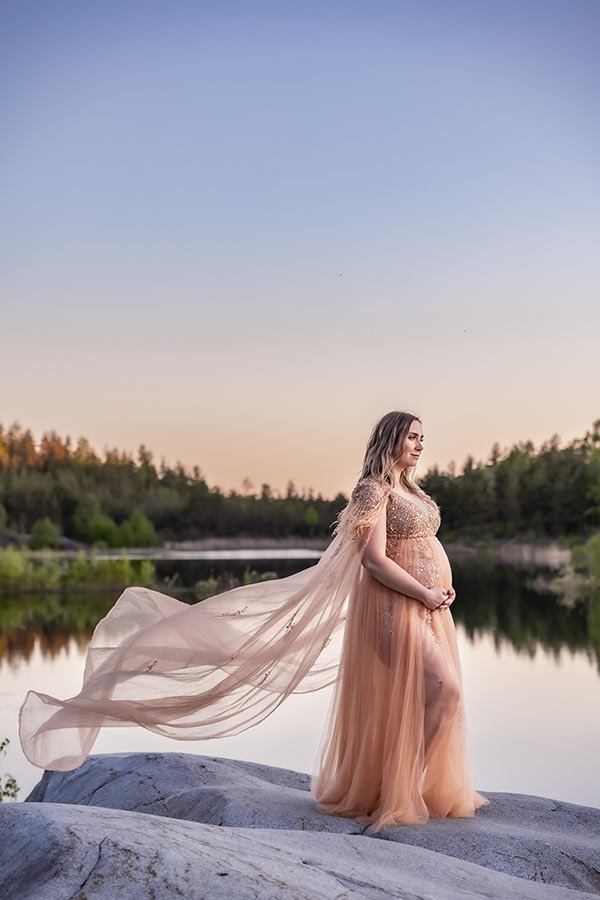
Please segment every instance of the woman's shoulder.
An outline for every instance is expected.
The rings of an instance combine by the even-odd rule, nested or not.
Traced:
[[[378,501],[388,494],[391,487],[387,482],[382,479],[372,475],[369,475],[359,479],[352,492],[352,499],[358,501]]]
[[[349,502],[338,515],[333,535],[345,530],[353,535],[366,534],[375,521],[388,493],[386,483],[381,479],[371,476],[359,479],[352,491]]]

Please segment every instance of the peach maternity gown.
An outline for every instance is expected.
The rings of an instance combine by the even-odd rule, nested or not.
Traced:
[[[454,622],[449,609],[429,611],[420,601],[389,589],[363,568],[350,596],[340,667],[324,745],[312,788],[321,811],[360,819],[373,833],[391,824],[423,824],[431,817],[472,817],[476,809],[490,802],[473,788],[462,693],[462,681]],[[386,515],[386,554],[425,586],[451,587],[452,578],[448,557],[436,536],[440,523],[440,510],[431,498],[401,493],[371,476],[359,482],[341,522],[363,549],[380,514]]]

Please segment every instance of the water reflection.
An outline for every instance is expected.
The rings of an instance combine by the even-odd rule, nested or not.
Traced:
[[[588,713],[600,701],[599,666],[600,604],[593,597],[582,603],[544,591],[544,585],[553,573],[527,567],[518,569],[484,558],[451,559],[457,596],[451,609],[457,628],[476,787],[481,790],[529,793],[587,805],[600,805],[596,755],[600,734],[600,720]],[[9,737],[8,756],[2,760],[3,771],[13,773],[21,789],[18,799],[22,801],[43,773],[24,759],[17,735],[17,714],[28,689],[42,690],[55,697],[71,697],[80,689],[88,643],[94,627],[117,600],[117,591],[42,596],[16,595],[0,599],[0,738]],[[134,751],[186,752],[244,759],[311,772],[332,692],[328,690],[292,696],[265,721],[250,730],[229,738],[181,743],[138,728],[107,728],[102,730],[93,749],[94,754]],[[188,602],[196,602],[193,587],[199,582],[217,578],[220,584],[242,579],[249,560],[227,561],[188,559],[155,561],[162,590]],[[314,563],[310,560],[285,560],[270,558],[250,561],[251,568],[262,574],[275,571],[281,578]],[[542,746],[544,765],[539,765]]]
[[[81,592],[3,595],[0,599],[0,659],[11,663],[21,660],[29,661],[37,640],[42,657],[53,659],[74,640],[79,648],[86,648],[95,626],[116,602],[119,593],[112,590],[91,591]],[[249,568],[247,555],[234,560],[228,559],[224,565],[211,560],[188,558],[156,562],[157,589],[186,602],[195,603],[203,593],[195,589],[203,583],[213,581],[217,584],[214,593],[232,588],[239,584],[249,575],[265,576],[270,573],[282,577],[295,573],[310,564],[310,558],[290,559],[265,558]]]
[[[600,674],[600,640],[593,624],[600,608],[600,599],[565,604],[560,597],[544,589],[545,582],[551,580],[551,569],[545,573],[537,567],[516,568],[486,558],[479,560],[453,562],[454,586],[458,594],[452,610],[455,621],[462,624],[467,635],[472,639],[477,635],[490,634],[497,650],[506,643],[517,651],[533,658],[539,647],[559,661],[563,650],[570,652],[584,651],[590,660],[594,660]]]
[[[491,635],[496,651],[506,644],[521,654],[534,658],[538,648],[560,660],[562,652],[584,651],[600,672],[600,630],[594,626],[600,617],[600,599],[566,603],[554,594],[539,589],[545,582],[538,568],[515,568],[484,558],[479,560],[453,561],[454,584],[457,594],[452,613],[455,622],[460,625],[471,642],[483,635]],[[53,659],[73,640],[81,650],[85,649],[95,626],[114,604],[118,595],[113,591],[81,593],[4,596],[0,604],[0,659],[10,664],[30,659],[36,640],[43,657]],[[213,561],[188,559],[157,562],[158,589],[189,603],[200,602],[193,586],[216,585],[212,593],[236,586],[249,574],[247,559],[218,564]],[[307,560],[255,559],[252,571],[261,578],[270,573],[282,578],[306,567]]]

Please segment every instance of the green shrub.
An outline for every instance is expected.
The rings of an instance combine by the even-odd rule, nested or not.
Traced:
[[[76,557],[71,563],[50,554],[32,560],[30,551],[26,548],[9,547],[0,550],[0,592],[27,591],[41,593],[85,587],[92,588],[120,588],[138,584],[150,587],[156,583],[155,567],[152,561],[146,559],[140,563],[129,560],[124,553],[116,560],[102,559],[87,557],[83,551],[79,551]]]
[[[65,585],[86,585],[92,583],[95,575],[92,560],[88,559],[83,551],[79,551],[75,559],[66,568],[64,579]]]
[[[311,504],[307,508],[305,514],[305,524],[309,529],[310,534],[313,535],[315,530],[320,524],[320,517],[318,512],[316,508]]]
[[[135,581],[135,571],[131,562],[125,555],[115,560],[97,560],[97,572],[101,583],[108,585],[132,585]]]
[[[29,555],[26,551],[10,546],[0,551],[0,585],[8,587],[20,585],[26,581],[27,577],[28,561]]]
[[[87,542],[90,541],[90,525],[93,518],[100,514],[100,504],[98,499],[94,494],[86,493],[78,500],[72,519],[73,534],[76,539]]]
[[[155,565],[149,560],[143,560],[140,566],[138,580],[138,584],[142,586],[151,587],[156,583],[156,572]]]
[[[33,527],[29,545],[33,549],[49,548],[54,549],[58,548],[60,532],[56,525],[47,517],[36,521]]]
[[[29,560],[27,564],[27,587],[32,591],[58,590],[61,586],[64,572],[67,567],[60,564],[59,560],[53,556],[47,556],[33,561]]]
[[[586,542],[583,547],[583,551],[590,575],[596,579],[600,579],[600,532],[591,536]]]
[[[259,573],[255,570],[246,567],[242,577],[242,584],[246,585],[263,581],[277,579],[278,576],[276,572],[270,571]]]
[[[149,519],[138,509],[134,509],[127,520],[123,522],[119,529],[121,541],[120,545],[126,547],[149,547],[158,545],[158,540],[153,526]]]
[[[89,537],[93,544],[98,544],[102,543],[108,547],[119,547],[121,544],[121,536],[119,528],[109,515],[101,513],[96,513],[89,522]]]
[[[202,600],[219,593],[219,588],[217,580],[213,577],[202,580],[200,580],[195,584],[195,594],[198,599]]]
[[[15,779],[12,775],[8,774],[0,778],[0,802],[6,799],[16,799],[19,788]],[[8,738],[5,738],[0,744],[0,754],[4,755],[6,752],[6,745],[10,742]]]

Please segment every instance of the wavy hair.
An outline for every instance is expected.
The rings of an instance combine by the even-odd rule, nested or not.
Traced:
[[[408,412],[392,411],[384,415],[375,425],[367,444],[360,479],[371,476],[383,481],[390,485],[394,484],[392,473],[396,460],[394,449],[399,441],[403,444],[410,431],[410,426],[415,419],[421,423],[419,416]],[[400,486],[415,494],[423,494],[422,490],[414,481],[415,467],[403,469],[400,475]]]

